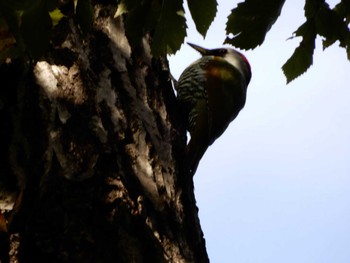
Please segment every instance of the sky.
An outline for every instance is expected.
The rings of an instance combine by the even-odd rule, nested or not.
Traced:
[[[249,85],[246,105],[226,131],[206,152],[195,175],[195,191],[200,220],[206,241],[210,262],[216,263],[350,263],[350,88],[349,84],[350,64],[346,57],[346,52],[336,44],[323,51],[320,37],[317,41],[313,66],[303,75],[287,85],[281,67],[291,55],[300,42],[298,38],[287,40],[298,27],[304,22],[303,9],[304,0],[286,1],[280,17],[270,31],[262,45],[251,51],[242,51],[250,62],[252,69],[252,79]],[[218,0],[218,14],[205,39],[197,33],[191,19],[187,17],[189,25],[186,41],[210,48],[221,47],[225,37],[225,25],[227,16],[239,1]],[[201,56],[187,45],[183,45],[180,51],[169,57],[171,71],[175,78],[192,62]],[[331,7],[339,1],[328,1]]]

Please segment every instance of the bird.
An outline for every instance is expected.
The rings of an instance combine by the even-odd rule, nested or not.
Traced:
[[[252,74],[250,65],[246,57],[240,52],[232,48],[226,47],[214,49],[207,49],[192,43],[187,44],[193,48],[201,54],[201,58],[189,65],[181,74],[176,86],[177,99],[181,114],[185,123],[186,127],[190,134],[190,139],[186,147],[186,160],[188,172],[193,176],[195,173],[201,159],[210,145],[218,138],[222,135],[229,125],[237,116],[241,110],[245,105],[248,85],[251,79]]]

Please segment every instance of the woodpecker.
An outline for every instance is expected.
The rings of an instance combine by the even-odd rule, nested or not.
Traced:
[[[196,171],[200,160],[208,148],[217,138],[221,136],[228,126],[236,117],[245,104],[246,99],[247,87],[251,78],[251,68],[249,63],[245,56],[236,50],[229,48],[207,49],[191,43],[187,43],[200,53],[202,57],[187,67],[181,75],[177,84],[177,96],[181,111],[185,119],[186,127],[190,134],[190,140],[187,146],[186,159],[189,172],[192,176]]]

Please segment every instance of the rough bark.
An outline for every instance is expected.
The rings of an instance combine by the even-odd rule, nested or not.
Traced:
[[[50,51],[46,57],[30,65],[21,60],[1,65],[0,72],[2,85],[1,94],[1,166],[2,180],[10,193],[16,188],[17,196],[16,208],[6,215],[10,225],[12,261],[29,262],[208,262],[203,236],[200,226],[193,191],[193,180],[187,175],[184,160],[186,133],[178,113],[176,101],[170,80],[166,59],[152,57],[149,48],[150,37],[146,36],[138,47],[130,47],[124,32],[122,18],[114,19],[115,5],[101,4],[95,6],[93,31],[83,38],[73,19],[65,19],[56,28]]]

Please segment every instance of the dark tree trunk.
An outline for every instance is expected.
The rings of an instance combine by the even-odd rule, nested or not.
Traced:
[[[62,20],[56,28],[50,51],[46,57],[30,66],[22,61],[14,61],[2,65],[0,69],[1,83],[1,181],[8,192],[17,188],[16,207],[7,216],[11,238],[11,251],[12,263],[17,258],[21,262],[208,262],[203,235],[200,227],[193,189],[193,180],[187,175],[184,160],[186,133],[177,110],[176,99],[171,85],[166,59],[154,58],[150,55],[149,37],[144,37],[142,45],[131,48],[126,39],[122,20],[113,18],[117,7],[109,5],[95,5],[93,31],[86,38],[81,36],[73,19]]]

